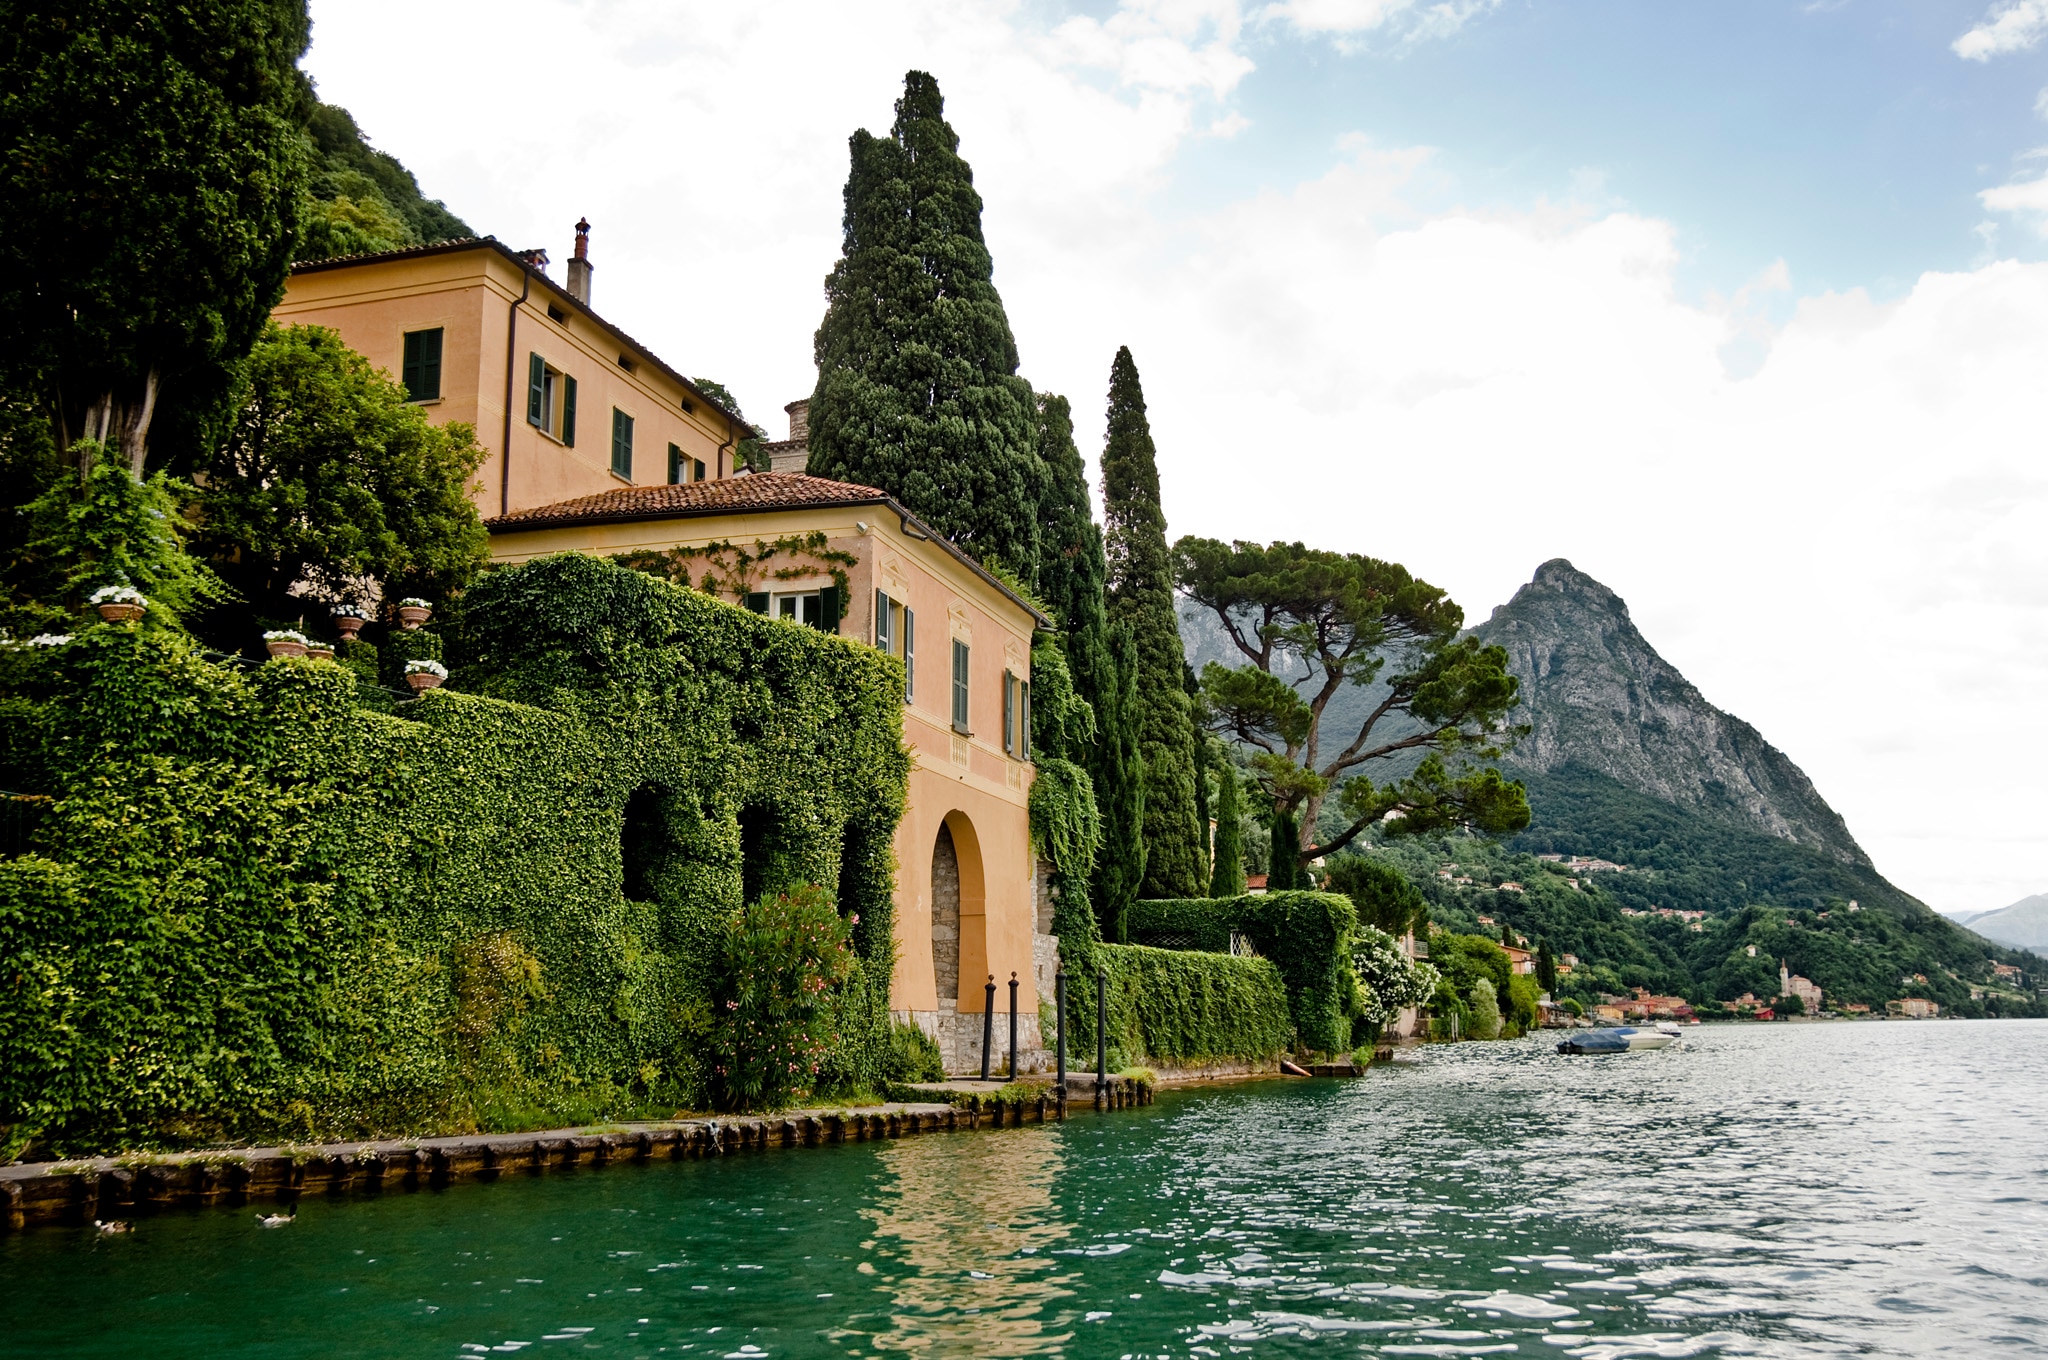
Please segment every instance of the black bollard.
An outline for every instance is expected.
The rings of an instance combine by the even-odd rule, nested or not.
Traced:
[[[1098,1003],[1096,1019],[1097,1041],[1096,1097],[1099,1104],[1102,1100],[1107,1073],[1106,1044],[1107,1012],[1107,975],[1105,969],[1098,968]]]
[[[1009,1080],[1014,1082],[1018,1075],[1018,1002],[1019,982],[1017,974],[1014,970],[1008,984],[1009,994]]]
[[[1056,1090],[1060,1099],[1064,1100],[1067,1082],[1065,1033],[1066,1025],[1066,1000],[1065,996],[1066,976],[1062,965],[1056,971],[1055,983],[1056,999]]]
[[[994,1005],[996,990],[995,978],[989,973],[986,985],[984,1020],[981,1050],[981,1078],[984,1082],[990,1079]]]

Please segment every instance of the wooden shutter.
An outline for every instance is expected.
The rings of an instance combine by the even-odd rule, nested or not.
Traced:
[[[670,442],[667,447],[667,483],[678,484],[683,480],[682,475],[685,460],[678,445]]]
[[[613,407],[612,432],[612,472],[629,480],[632,476],[633,430],[633,417]]]
[[[561,440],[566,446],[573,447],[575,443],[575,426],[577,395],[577,383],[573,377],[563,375],[562,379],[564,390]]]
[[[546,415],[546,395],[545,388],[546,366],[544,360],[536,353],[531,353],[529,365],[529,392],[527,417],[529,424],[544,428]]]
[[[1015,690],[1016,681],[1013,673],[1006,669],[1003,674],[1002,685],[1002,744],[1005,754],[1015,756],[1016,695]]]
[[[906,607],[903,612],[903,655],[906,681],[905,696],[905,703],[914,703],[915,693],[915,636],[914,611]]]
[[[819,618],[817,626],[823,631],[830,633],[838,633],[841,614],[842,591],[834,585],[819,589]]]
[[[422,400],[421,355],[424,332],[408,332],[403,335],[401,382],[406,392],[407,401]]]
[[[969,734],[969,678],[970,650],[967,644],[955,639],[952,645],[953,670],[952,723],[954,730],[963,734]]]
[[[886,654],[893,654],[890,629],[891,619],[891,602],[886,594],[878,590],[874,594],[874,617],[873,640],[875,646]]]
[[[769,614],[770,596],[768,592],[748,592],[745,597],[745,608],[752,612],[764,615]]]
[[[1019,758],[1027,761],[1031,759],[1031,686],[1029,680],[1020,682],[1021,707],[1021,718],[1019,730]]]
[[[413,401],[435,400],[441,396],[441,365],[443,332],[440,327],[407,335],[408,367],[415,369],[404,378],[409,399]]]

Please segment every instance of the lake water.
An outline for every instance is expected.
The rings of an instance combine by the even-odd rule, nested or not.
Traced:
[[[1267,1082],[1162,1096],[1155,1107],[1050,1126],[607,1170],[366,1200],[308,1200],[292,1227],[266,1232],[247,1210],[157,1216],[123,1239],[58,1228],[0,1239],[0,1355],[32,1357],[305,1357],[1009,1355],[1519,1355],[1611,1360],[1632,1356],[2048,1356],[2048,1021],[1704,1026],[1665,1053],[1564,1060],[1543,1040],[1430,1048],[1358,1082]]]

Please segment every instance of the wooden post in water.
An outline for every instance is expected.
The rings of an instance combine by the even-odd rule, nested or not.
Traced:
[[[1008,983],[1009,1003],[1009,1046],[1008,1079],[1013,1082],[1018,1078],[1018,1006],[1019,984],[1017,973],[1013,971]]]
[[[1106,970],[1099,967],[1097,977],[1098,989],[1096,1022],[1097,1038],[1097,1061],[1095,1091],[1095,1099],[1098,1107],[1102,1106],[1105,1098],[1104,1087],[1106,1080],[1107,978]]]
[[[1056,1032],[1056,1091],[1058,1100],[1063,1104],[1065,1099],[1067,1078],[1065,1033],[1066,1025],[1066,976],[1062,965],[1056,970],[1055,983],[1056,1002],[1055,1006]]]

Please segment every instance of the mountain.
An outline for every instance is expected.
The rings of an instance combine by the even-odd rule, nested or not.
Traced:
[[[1505,647],[1521,686],[1521,720],[1534,728],[1505,763],[1518,774],[1545,776],[1569,767],[1606,776],[1623,787],[1669,805],[1819,851],[1842,864],[1869,870],[1872,864],[1845,824],[1796,765],[1749,724],[1715,707],[1641,636],[1620,596],[1562,559],[1553,559],[1473,633],[1485,642]]]
[[[2015,948],[2032,950],[2048,958],[2048,894],[2035,894],[2001,909],[1955,918],[1956,923],[1990,940]]]

